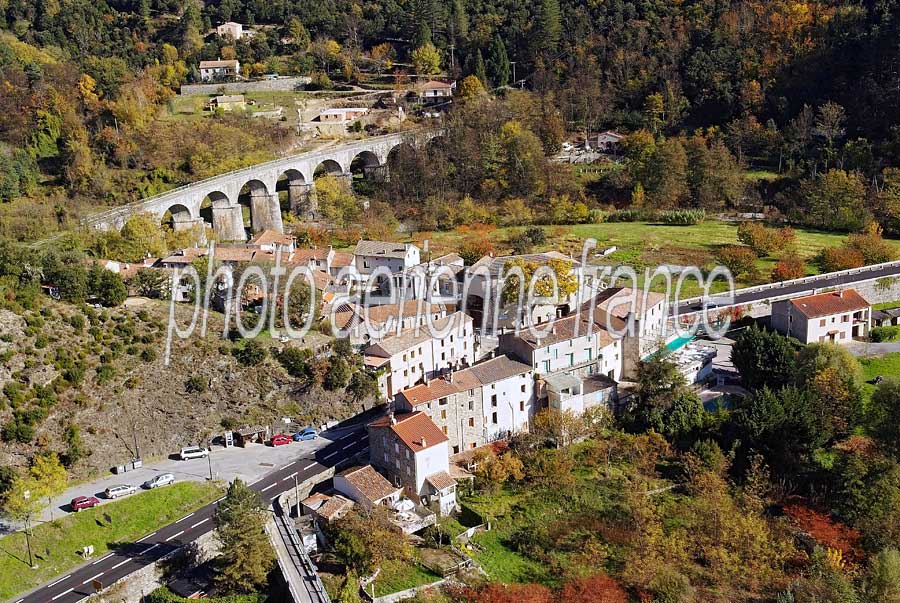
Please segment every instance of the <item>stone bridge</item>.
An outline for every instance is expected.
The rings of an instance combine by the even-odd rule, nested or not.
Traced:
[[[280,191],[285,192],[291,211],[308,219],[316,219],[317,205],[314,192],[314,176],[322,174],[350,177],[353,170],[360,170],[368,177],[385,173],[390,154],[404,144],[413,148],[426,143],[439,134],[434,131],[417,131],[373,137],[290,156],[232,171],[180,187],[155,196],[88,216],[82,220],[83,224],[98,229],[121,229],[131,216],[147,212],[160,221],[170,215],[173,227],[178,230],[207,225],[211,226],[220,241],[244,241],[247,237],[243,208],[249,206],[251,232],[255,233],[265,229],[283,230]]]

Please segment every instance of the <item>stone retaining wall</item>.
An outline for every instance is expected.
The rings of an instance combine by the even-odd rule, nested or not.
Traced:
[[[264,80],[245,82],[230,82],[203,84],[195,84],[181,85],[180,90],[180,95],[215,94],[237,94],[249,92],[278,91],[289,91],[302,90],[312,79],[308,77],[302,76],[300,77],[288,77],[270,80]]]
[[[215,531],[210,531],[201,536],[193,542],[126,576],[86,600],[90,603],[132,603],[141,601],[143,596],[165,585],[166,581],[163,576],[163,567],[177,556],[185,553],[193,546],[197,553],[195,559],[197,563],[202,563],[218,555],[221,546],[214,536]]]
[[[881,278],[858,282],[851,285],[839,287],[811,288],[809,292],[801,295],[811,295],[839,289],[853,289],[873,305],[891,302],[900,301],[900,277],[885,277]],[[771,302],[755,302],[745,308],[745,314],[755,318],[765,317],[771,315]],[[795,294],[776,298],[782,299],[802,296]]]

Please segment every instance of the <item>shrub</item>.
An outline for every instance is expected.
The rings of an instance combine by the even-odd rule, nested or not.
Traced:
[[[97,383],[101,385],[107,383],[112,380],[116,373],[115,368],[110,364],[104,363],[97,369],[96,378]]]
[[[802,258],[795,255],[789,255],[781,258],[773,269],[772,276],[772,281],[780,281],[796,279],[805,276],[807,271],[806,265]]]
[[[188,393],[204,393],[208,390],[208,385],[207,381],[198,375],[193,375],[186,380],[185,388]]]
[[[706,217],[705,211],[701,209],[679,209],[660,212],[656,218],[661,222],[668,225],[695,225],[704,221]]]
[[[732,245],[723,247],[717,251],[715,257],[718,262],[729,269],[735,277],[743,274],[754,275],[756,268],[756,263],[757,257],[753,250],[746,246],[736,245]]]
[[[151,362],[157,359],[157,353],[153,348],[147,347],[141,351],[140,359],[146,362]]]
[[[80,333],[83,331],[86,322],[84,316],[80,314],[73,314],[68,321],[70,325],[74,329],[76,333]]]
[[[861,267],[865,265],[865,259],[862,253],[857,250],[843,246],[823,249],[817,257],[817,262],[824,273],[851,269]]]
[[[634,222],[646,220],[651,217],[650,213],[643,210],[633,209],[624,209],[620,210],[617,210],[606,216],[606,222]]]
[[[268,350],[260,342],[255,339],[250,339],[245,341],[245,345],[234,349],[233,352],[234,357],[244,366],[255,366],[259,364],[266,358]]]
[[[878,327],[872,328],[870,332],[870,339],[874,342],[883,342],[894,341],[900,339],[900,326],[882,326]]]

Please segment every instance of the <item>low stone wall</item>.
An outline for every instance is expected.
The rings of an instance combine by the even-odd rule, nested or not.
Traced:
[[[811,295],[839,289],[853,289],[872,305],[891,302],[900,301],[900,277],[883,277],[876,279],[868,280],[841,287],[810,288],[808,292],[801,295]],[[771,302],[755,302],[745,309],[745,313],[754,318],[759,318],[771,315]],[[782,299],[802,296],[798,294],[794,294],[777,298]]]
[[[264,80],[244,82],[231,82],[200,84],[188,84],[180,86],[180,95],[211,94],[236,94],[250,92],[277,91],[291,91],[300,90],[310,83],[311,78],[303,76],[297,77],[288,77],[270,80]]]
[[[196,551],[196,563],[202,563],[218,555],[221,546],[214,536],[214,530],[202,535],[190,545],[185,546],[126,576],[86,600],[90,603],[129,603],[142,601],[143,596],[165,585],[163,574],[163,567],[178,555],[185,554],[193,546]]]
[[[425,590],[439,587],[449,580],[445,578],[429,584],[411,588],[406,590],[393,593],[372,599],[373,603],[393,603],[414,597],[419,593]]]

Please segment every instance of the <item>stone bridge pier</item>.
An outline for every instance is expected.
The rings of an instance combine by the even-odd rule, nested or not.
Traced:
[[[141,213],[149,213],[159,220],[170,214],[173,229],[184,230],[200,225],[212,227],[220,241],[246,241],[248,236],[245,214],[249,211],[249,229],[253,234],[267,229],[283,232],[282,211],[288,211],[310,221],[319,219],[318,201],[314,183],[317,176],[330,175],[352,179],[354,173],[361,173],[369,180],[382,181],[387,179],[391,153],[403,146],[416,150],[436,137],[436,131],[394,134],[370,138],[279,159],[237,170],[200,181],[124,206],[89,216],[83,220],[84,224],[100,229],[121,228],[131,216]],[[286,194],[286,204],[282,205],[280,194]]]

